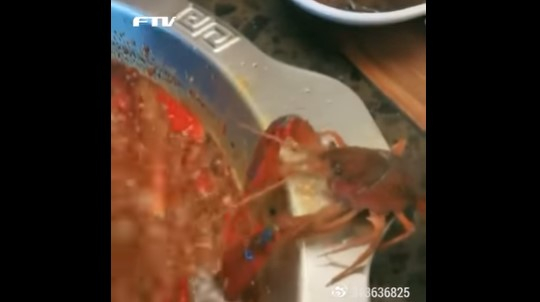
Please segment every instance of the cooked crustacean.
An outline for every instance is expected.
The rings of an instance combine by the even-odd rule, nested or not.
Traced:
[[[368,244],[368,249],[363,253],[341,273],[330,280],[330,285],[346,277],[363,265],[370,255],[378,249],[384,249],[409,237],[415,230],[415,225],[403,212],[410,203],[415,204],[421,214],[425,216],[425,194],[417,191],[402,167],[401,156],[406,146],[406,140],[400,140],[392,146],[390,151],[372,149],[354,146],[346,146],[343,140],[337,133],[330,131],[316,132],[310,124],[299,116],[292,115],[276,120],[265,133],[260,133],[267,150],[273,150],[266,156],[274,157],[271,162],[274,167],[271,171],[273,182],[268,183],[265,187],[252,195],[245,198],[242,204],[249,204],[282,185],[287,176],[297,173],[304,173],[321,175],[327,180],[328,188],[335,202],[315,213],[297,217],[290,217],[281,220],[288,223],[287,230],[293,230],[294,237],[304,236],[337,230],[351,222],[361,212],[368,211],[368,219],[373,227],[373,231],[369,235],[351,239],[346,243],[324,254],[329,255],[356,246]],[[403,227],[405,232],[385,242],[381,242],[387,221],[385,217],[391,213]],[[280,161],[277,157],[280,149],[285,147],[304,153],[304,158],[294,163]],[[327,146],[322,143],[322,138],[329,138],[334,142],[333,146]],[[281,125],[282,131],[276,131],[277,125]]]

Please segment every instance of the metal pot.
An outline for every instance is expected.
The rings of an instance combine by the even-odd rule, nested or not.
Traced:
[[[197,111],[207,127],[226,153],[236,172],[237,181],[243,182],[258,136],[238,126],[238,120],[263,130],[273,119],[286,114],[297,114],[307,118],[316,129],[331,129],[340,133],[347,144],[384,149],[389,148],[365,106],[355,93],[338,81],[322,75],[283,64],[272,59],[261,52],[235,30],[198,6],[183,0],[123,0],[111,2],[111,56],[126,64],[144,69],[157,68],[154,77],[174,92],[185,95],[186,104]],[[326,260],[317,256],[342,238],[330,238],[304,242],[292,252],[295,256],[271,264],[265,272],[271,291],[262,295],[259,301],[302,301],[317,302],[340,301],[369,301],[367,295],[369,267],[331,287],[324,286],[332,277],[340,272],[342,268],[325,265]],[[298,185],[308,180],[299,178],[291,180],[288,186],[289,208],[296,215],[316,210],[317,206],[298,193]],[[133,19],[137,16],[160,16],[177,18],[172,27],[133,26]],[[365,247],[360,247],[332,256],[335,262],[350,264]],[[224,122],[227,130],[225,134],[220,133]],[[322,193],[318,199],[328,202]]]

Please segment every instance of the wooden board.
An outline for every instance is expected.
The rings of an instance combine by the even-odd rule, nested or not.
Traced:
[[[338,37],[341,44],[341,49],[344,54],[361,72],[405,113],[421,130],[426,131],[426,40],[424,18],[395,25],[377,27],[348,29],[339,31]]]

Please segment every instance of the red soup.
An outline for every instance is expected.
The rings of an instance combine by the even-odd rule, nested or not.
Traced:
[[[219,239],[225,208],[224,203],[237,199],[239,193],[233,180],[230,169],[221,152],[194,115],[166,90],[135,70],[113,61],[111,69],[111,213],[111,278],[112,302],[178,302],[186,299],[185,279],[197,269],[202,268],[212,272],[219,270],[219,263],[223,250]]]

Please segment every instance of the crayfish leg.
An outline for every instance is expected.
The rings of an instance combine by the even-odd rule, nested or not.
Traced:
[[[367,250],[362,253],[351,265],[342,272],[330,280],[331,281],[325,285],[329,286],[347,277],[352,274],[360,267],[365,265],[364,263],[366,259],[373,254],[376,250],[378,245],[380,244],[386,223],[385,217],[381,215],[370,213],[368,220],[372,223],[373,227],[373,232],[370,238],[369,246]]]
[[[305,221],[303,229],[306,233],[306,234],[311,235],[321,233],[325,233],[330,231],[327,226],[334,221],[336,221],[336,219],[339,215],[343,214],[344,210],[339,204],[331,204],[331,205],[324,207],[315,213],[294,217],[298,221]]]
[[[369,235],[367,236],[360,236],[352,239],[327,252],[320,255],[320,257],[324,257],[352,248],[363,245],[370,242],[374,241],[374,239],[373,235]]]
[[[391,150],[392,155],[400,157],[402,156],[405,150],[407,144],[407,140],[402,138],[403,139],[400,139],[395,143],[392,145]]]
[[[401,234],[381,244],[379,248],[381,250],[383,250],[404,240],[411,236],[415,231],[416,229],[415,225],[405,216],[403,212],[399,212],[395,214],[396,219],[401,223],[404,228],[404,232]]]
[[[312,230],[313,233],[325,233],[334,231],[348,224],[352,219],[356,217],[359,212],[360,211],[354,210],[350,210],[343,215],[339,217],[336,219],[317,225],[314,226]]]

